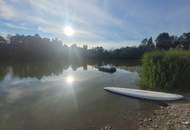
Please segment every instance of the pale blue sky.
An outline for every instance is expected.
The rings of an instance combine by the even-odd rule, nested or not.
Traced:
[[[9,34],[39,34],[46,37],[57,37],[67,44],[77,43],[82,44],[88,44],[89,46],[102,45],[107,48],[113,48],[123,46],[128,46],[137,45],[143,38],[153,36],[154,38],[161,32],[167,32],[178,35],[184,32],[190,31],[190,0],[0,0],[0,32],[2,35]],[[76,32],[73,37],[66,37],[63,33],[63,28],[68,25],[73,27]]]

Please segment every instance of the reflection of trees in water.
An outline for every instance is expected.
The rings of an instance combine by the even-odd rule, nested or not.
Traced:
[[[80,69],[86,70],[88,69],[87,65],[93,65],[91,66],[98,65],[104,65],[111,64],[115,66],[135,66],[140,63],[136,61],[130,61],[124,60],[126,61],[120,60],[106,60],[102,61],[92,60],[90,61],[81,61],[63,62],[53,62],[29,63],[17,63],[11,64],[5,63],[0,65],[0,80],[2,80],[8,72],[10,67],[12,68],[14,76],[19,77],[34,77],[39,79],[43,77],[43,76],[56,75],[60,75],[63,71],[68,69],[70,66],[73,71],[77,71],[79,69],[77,68],[83,67]],[[134,67],[130,68],[133,72],[133,69],[136,70],[136,68],[132,68]]]
[[[135,66],[140,65],[141,61],[139,60],[128,60],[122,59],[124,60],[118,59],[107,59],[105,60],[92,60],[88,61],[88,64],[93,65],[101,66],[102,65],[107,65],[110,64],[108,65],[121,66]]]
[[[62,69],[67,69],[68,67],[68,65],[66,64],[50,63],[37,63],[33,64],[27,64],[13,65],[12,68],[13,66],[14,75],[20,77],[32,77],[41,78],[43,76],[47,76],[53,74],[58,75],[64,70]]]
[[[14,76],[19,77],[35,77],[39,79],[43,77],[43,76],[47,76],[52,75],[52,74],[57,75],[61,74],[64,70],[67,70],[71,65],[71,67],[74,71],[78,69],[79,67],[84,66],[86,67],[82,67],[86,69],[87,64],[81,64],[77,63],[73,64],[65,63],[54,63],[50,62],[52,63],[29,63],[15,64],[11,65],[12,71],[13,69]],[[8,72],[8,68],[11,66],[5,65],[1,65],[0,68],[0,80],[4,78],[4,77]]]
[[[119,68],[132,72],[139,72],[140,66],[120,66]]]
[[[0,67],[0,80],[2,80],[8,71],[8,67],[3,65],[1,66]]]
[[[88,70],[87,64],[84,64],[83,66],[83,70]]]

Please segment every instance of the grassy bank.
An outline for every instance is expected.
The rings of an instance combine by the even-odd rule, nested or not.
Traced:
[[[158,51],[147,53],[144,55],[142,63],[142,69],[140,73],[141,81],[142,85],[149,88],[177,88],[181,87],[180,88],[184,87],[185,88],[190,87],[190,51],[183,51],[172,50],[168,51]]]

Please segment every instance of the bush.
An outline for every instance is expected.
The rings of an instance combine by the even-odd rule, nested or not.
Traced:
[[[190,87],[190,51],[183,51],[171,50],[169,51],[158,51],[146,53],[143,57],[143,59],[142,68],[140,73],[141,81],[142,85],[149,88],[167,88],[165,89],[172,88],[177,88],[186,87],[184,88]]]

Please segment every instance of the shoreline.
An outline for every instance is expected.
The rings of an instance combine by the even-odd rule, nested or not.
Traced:
[[[152,113],[145,118],[139,120],[137,126],[138,124],[138,130],[189,130],[190,128],[190,104],[189,102],[187,103],[182,103],[168,104],[170,105],[165,107],[161,106],[159,110],[154,110],[153,113]]]

